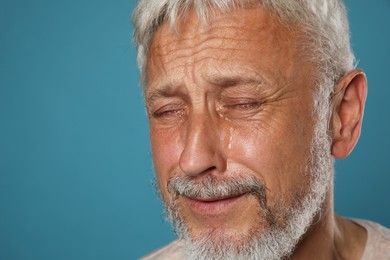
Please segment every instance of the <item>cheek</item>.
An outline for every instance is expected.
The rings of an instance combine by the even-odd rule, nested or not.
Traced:
[[[266,186],[269,192],[268,196],[270,200],[274,200],[277,196],[295,193],[295,188],[301,186],[306,182],[303,173],[307,162],[308,150],[310,146],[310,136],[305,134],[303,136],[300,129],[305,126],[293,127],[287,124],[266,129],[254,128],[237,129],[233,139],[230,157],[231,161],[243,166],[258,177]]]
[[[268,186],[274,186],[273,182],[276,182],[280,176],[279,172],[280,172],[279,166],[280,162],[280,148],[271,136],[267,136],[258,131],[245,129],[236,131],[236,132],[231,145],[230,160],[235,162],[243,166],[255,174],[263,182]]]
[[[165,131],[161,131],[151,128],[150,133],[151,146],[154,168],[158,183],[162,192],[165,192],[168,180],[172,174],[174,174],[177,169],[178,164],[182,148],[179,135]]]

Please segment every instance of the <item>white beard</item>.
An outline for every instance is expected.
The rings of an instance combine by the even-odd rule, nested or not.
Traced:
[[[176,232],[180,239],[184,240],[187,259],[199,260],[205,259],[222,260],[240,260],[259,259],[274,260],[286,258],[292,254],[303,234],[305,234],[312,223],[314,218],[322,209],[333,175],[333,158],[330,154],[331,141],[327,133],[327,125],[326,120],[319,120],[314,130],[314,134],[310,149],[310,155],[303,173],[308,179],[308,190],[296,194],[294,203],[286,211],[286,205],[276,205],[275,209],[281,211],[272,213],[267,209],[263,185],[250,176],[239,175],[234,179],[230,178],[223,181],[204,178],[200,181],[185,177],[172,177],[168,183],[168,189],[172,197],[170,205],[165,205],[169,221],[173,223]],[[226,235],[216,229],[195,238],[191,238],[188,227],[181,215],[177,199],[179,194],[192,195],[200,195],[204,194],[221,195],[244,190],[249,186],[259,190],[256,194],[263,210],[259,210],[259,219],[265,219],[270,226],[265,230],[255,230],[249,234],[234,237]],[[285,224],[281,225],[274,221],[278,216],[284,216]]]

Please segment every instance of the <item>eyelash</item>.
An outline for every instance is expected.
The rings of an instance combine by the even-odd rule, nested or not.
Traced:
[[[152,114],[154,118],[159,118],[171,116],[177,116],[183,113],[183,107],[179,105],[173,104],[174,105],[170,104],[171,105],[166,105],[160,108]]]
[[[153,113],[153,115],[155,118],[159,118],[170,115],[180,114],[180,110],[168,110],[166,111],[157,111]]]
[[[227,108],[231,108],[236,109],[234,108],[245,110],[256,108],[260,106],[261,104],[258,102],[248,102],[246,103],[240,103],[236,104],[226,105]]]

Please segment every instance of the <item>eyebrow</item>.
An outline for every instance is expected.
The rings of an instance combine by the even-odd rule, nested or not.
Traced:
[[[158,99],[164,97],[169,97],[173,96],[176,91],[174,89],[173,85],[168,83],[157,87],[157,89],[152,91],[147,97],[146,99],[146,103],[147,105],[151,105]]]
[[[261,78],[253,76],[214,76],[214,75],[207,78],[207,80],[210,84],[220,86],[226,88],[235,86],[240,85],[264,85],[265,81]]]

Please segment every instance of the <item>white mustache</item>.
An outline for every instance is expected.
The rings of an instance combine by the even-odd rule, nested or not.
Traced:
[[[169,179],[168,184],[168,192],[174,197],[180,195],[192,198],[200,198],[204,199],[239,196],[238,195],[247,194],[245,193],[254,195],[259,201],[262,208],[266,209],[266,187],[253,176],[244,176],[224,177],[222,178],[211,175],[207,175],[202,177],[182,176],[174,176]]]

